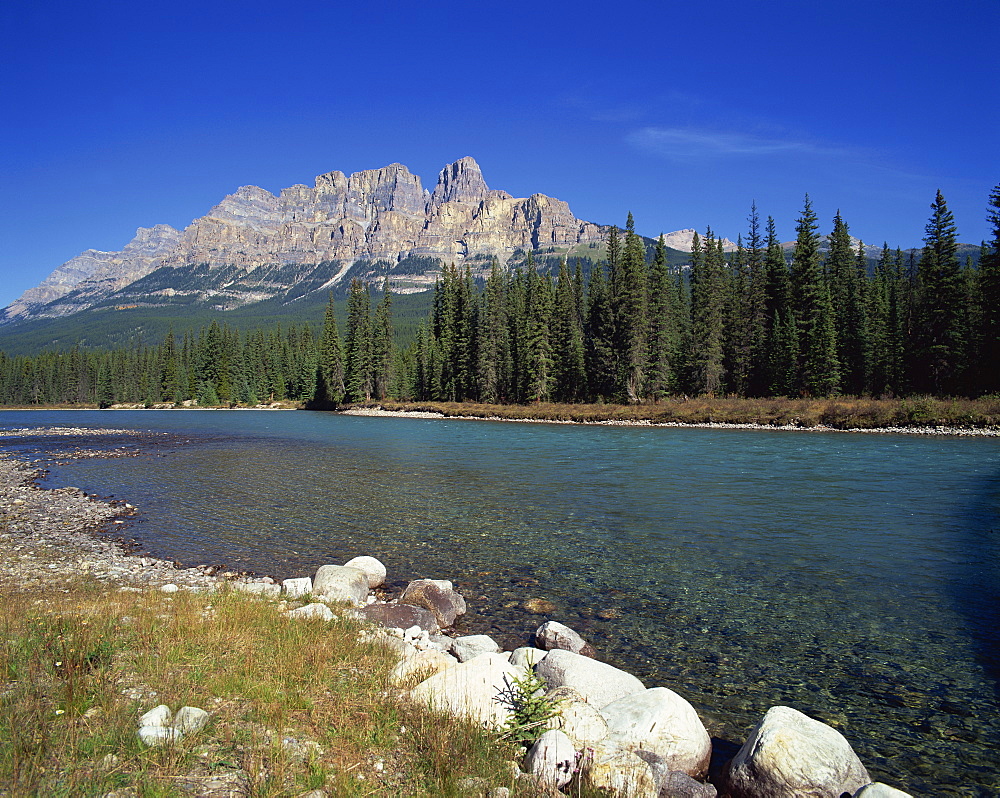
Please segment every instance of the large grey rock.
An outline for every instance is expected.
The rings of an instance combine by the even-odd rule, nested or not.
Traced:
[[[489,635],[471,635],[454,638],[451,643],[450,649],[452,654],[461,662],[468,661],[484,653],[496,653],[500,651],[500,647]]]
[[[452,583],[448,580],[439,580],[422,579],[410,581],[399,600],[401,604],[407,604],[422,607],[432,612],[441,628],[448,628],[452,626],[457,618],[465,613],[467,608],[464,598],[454,590]]]
[[[606,790],[609,794],[622,798],[658,798],[659,790],[650,765],[634,753],[603,742],[589,748],[580,762],[584,777],[592,787]]]
[[[699,779],[707,773],[711,755],[711,739],[695,710],[686,700],[668,688],[658,687],[624,697],[602,707],[601,712],[607,723],[609,733],[608,740],[627,750],[641,750],[655,753],[667,766],[670,771],[679,771]]]
[[[368,576],[358,569],[343,566],[331,565],[324,565],[319,568],[313,580],[313,593],[329,601],[347,602],[359,606],[363,605],[368,594]]]
[[[431,633],[439,631],[439,625],[434,615],[428,609],[407,604],[373,604],[365,607],[361,610],[361,614],[367,619],[389,628],[407,629],[416,626]]]
[[[566,650],[556,649],[551,651],[536,665],[535,672],[550,688],[565,686],[572,687],[578,691],[586,701],[597,707],[602,707],[625,696],[644,691],[645,687],[636,677],[612,666]]]
[[[359,556],[352,559],[345,563],[345,567],[352,567],[361,571],[366,574],[369,588],[373,588],[378,587],[384,584],[387,574],[386,566],[382,562],[375,558],[370,556]]]
[[[467,662],[461,663],[440,672],[417,685],[409,694],[414,701],[458,717],[465,717],[488,726],[501,727],[510,714],[509,708],[495,699],[499,692],[507,687],[505,679],[509,681],[527,675],[523,669],[513,667],[504,656],[494,653],[487,653]]]
[[[548,730],[539,737],[529,750],[525,760],[525,770],[539,779],[542,783],[560,788],[572,781],[576,759],[576,750],[571,740],[560,730]]]
[[[595,652],[592,646],[574,630],[556,621],[547,621],[537,628],[534,636],[536,645],[540,648],[546,650],[561,649],[588,656],[593,656]]]
[[[853,798],[913,798],[910,794],[897,789],[880,782],[876,782],[865,786],[855,793]]]
[[[845,793],[852,795],[871,782],[869,775],[845,738],[833,728],[789,707],[777,706],[769,710],[726,769],[726,785],[734,798],[838,798]]]

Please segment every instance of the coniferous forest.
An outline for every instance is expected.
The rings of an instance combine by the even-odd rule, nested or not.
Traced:
[[[287,400],[319,407],[377,399],[512,404],[538,402],[648,402],[673,396],[820,397],[979,396],[1000,393],[1000,184],[987,199],[992,241],[982,243],[978,259],[960,260],[956,223],[939,191],[932,204],[922,251],[907,253],[884,246],[874,265],[838,212],[826,243],[808,197],[797,220],[795,243],[789,254],[778,243],[773,219],[761,220],[755,206],[750,209],[747,232],[729,252],[710,228],[694,238],[688,266],[670,267],[662,238],[649,252],[630,215],[623,231],[612,228],[607,239],[606,260],[585,270],[580,262],[561,264],[557,275],[540,273],[529,255],[527,265],[507,272],[495,261],[488,277],[477,284],[468,268],[445,267],[435,287],[431,312],[412,341],[401,347],[395,339],[389,283],[376,290],[355,280],[350,287],[342,333],[332,296],[318,333],[307,325],[239,332],[215,321],[199,330],[167,335],[163,343],[110,350],[74,350],[9,357],[0,350],[0,404],[11,406],[130,403],[228,406]]]

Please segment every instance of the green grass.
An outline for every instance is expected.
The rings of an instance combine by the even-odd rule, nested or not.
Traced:
[[[458,795],[462,779],[478,778],[491,787],[507,786],[515,796],[535,794],[531,787],[513,778],[508,761],[519,757],[519,750],[495,733],[440,717],[404,701],[387,678],[396,658],[387,648],[360,640],[356,621],[303,621],[284,617],[275,603],[237,593],[201,594],[122,593],[88,581],[58,591],[8,594],[0,604],[0,795],[101,796],[114,789],[134,788],[140,796],[180,796],[182,779],[242,778],[253,796],[293,796],[310,789],[324,789],[333,796]],[[176,712],[182,705],[200,706],[212,715],[206,728],[172,745],[148,749],[136,738],[139,715],[162,702]]]

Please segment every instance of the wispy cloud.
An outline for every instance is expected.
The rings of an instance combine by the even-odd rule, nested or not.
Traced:
[[[781,154],[798,154],[818,156],[851,156],[849,150],[791,138],[767,138],[750,134],[691,128],[643,127],[627,134],[626,142],[637,149],[671,159],[679,160],[747,156],[753,157]]]

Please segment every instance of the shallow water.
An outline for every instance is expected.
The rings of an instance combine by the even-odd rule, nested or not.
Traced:
[[[318,413],[177,411],[3,412],[0,428],[53,425],[130,428],[169,434],[118,444],[140,448],[140,457],[65,461],[55,456],[47,482],[125,498],[143,511],[130,533],[150,552],[188,564],[219,563],[281,577],[308,575],[319,565],[366,553],[382,558],[399,584],[416,577],[452,578],[470,602],[464,629],[489,632],[511,645],[522,641],[542,620],[519,607],[530,596],[553,602],[553,617],[582,631],[608,660],[690,699],[713,735],[739,742],[770,705],[788,704],[835,726],[848,738],[874,776],[920,795],[994,795],[1000,793],[1000,609],[1000,443],[998,439],[661,428],[638,428],[355,417]],[[25,439],[2,444],[28,452],[47,450],[50,441]]]

